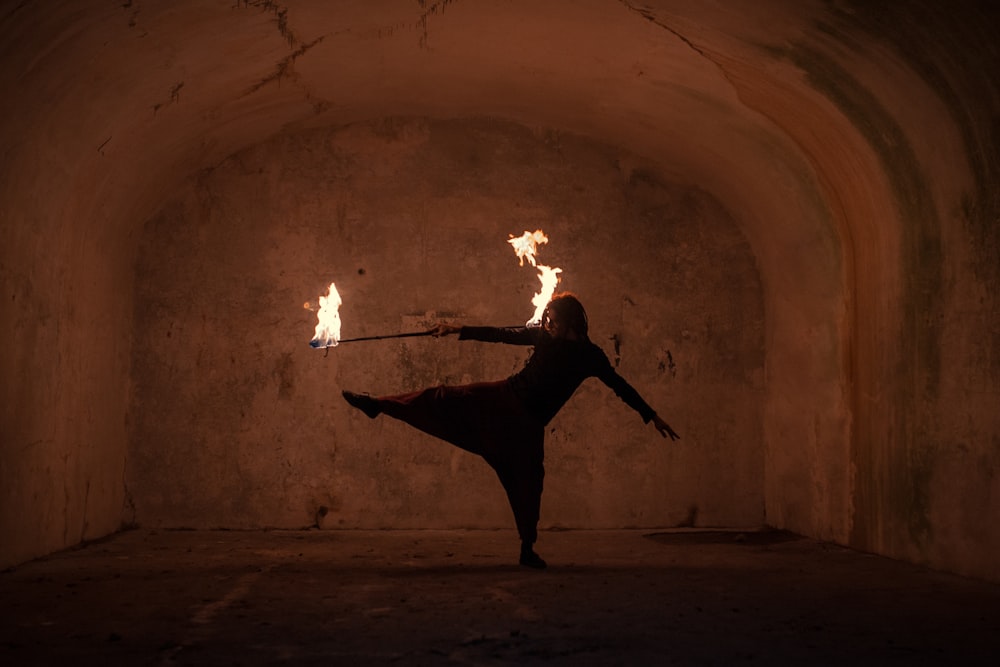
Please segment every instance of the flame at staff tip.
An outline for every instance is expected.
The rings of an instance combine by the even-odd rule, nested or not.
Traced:
[[[318,322],[316,326],[314,336],[310,343],[313,348],[324,348],[337,346],[339,341],[341,329],[341,321],[338,309],[343,302],[334,284],[331,281],[327,296],[319,296]]]
[[[559,280],[559,274],[563,269],[536,264],[535,253],[538,245],[548,242],[548,238],[541,229],[534,232],[525,231],[521,237],[515,237],[511,234],[508,242],[513,246],[522,267],[525,259],[539,271],[538,276],[542,286],[540,291],[533,296],[532,303],[535,307],[533,317],[526,322],[526,326],[540,326],[545,308],[551,299]]]

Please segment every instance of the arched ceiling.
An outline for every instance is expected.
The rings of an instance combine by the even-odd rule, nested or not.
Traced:
[[[780,112],[781,99],[804,78],[790,64],[768,54],[806,36],[818,7],[798,7],[793,17],[781,12],[783,2],[740,10],[688,9],[676,2],[657,7],[620,2],[540,3],[397,2],[393,3],[176,2],[165,5],[92,3],[88,11],[24,5],[9,11],[4,23],[17,30],[5,46],[9,89],[20,92],[11,102],[12,135],[41,138],[48,150],[38,156],[39,142],[12,149],[19,159],[43,161],[40,171],[78,181],[77,163],[95,179],[107,172],[118,190],[123,179],[138,178],[127,198],[150,210],[167,185],[273,133],[311,125],[340,125],[383,115],[502,116],[528,124],[586,134],[643,155],[726,199],[735,196],[734,209],[752,203],[771,228],[789,202],[786,194],[767,204],[767,188],[740,185],[757,174],[765,184],[777,177],[785,192],[800,193],[805,207],[816,206],[815,188],[779,123],[742,101],[743,88],[758,90]]]

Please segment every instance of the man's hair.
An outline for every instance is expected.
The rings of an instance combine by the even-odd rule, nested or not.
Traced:
[[[573,293],[563,292],[552,297],[546,308],[546,312],[552,312],[558,320],[571,329],[580,339],[588,340],[588,319],[583,305]]]

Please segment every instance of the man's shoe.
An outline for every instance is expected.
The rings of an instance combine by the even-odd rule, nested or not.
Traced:
[[[520,557],[520,565],[536,569],[545,569],[547,566],[546,562],[536,553],[529,547],[522,547]]]
[[[374,419],[381,413],[381,409],[376,399],[366,394],[359,394],[343,390],[342,394],[345,400],[352,406],[360,410],[370,418]]]

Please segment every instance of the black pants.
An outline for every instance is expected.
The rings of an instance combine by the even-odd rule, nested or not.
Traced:
[[[544,471],[544,427],[525,410],[524,406],[505,381],[457,386],[439,386],[412,393],[378,398],[381,409],[386,414],[472,453],[479,455],[494,469],[507,495],[521,540],[529,544],[536,542]]]

